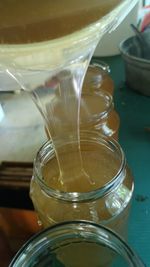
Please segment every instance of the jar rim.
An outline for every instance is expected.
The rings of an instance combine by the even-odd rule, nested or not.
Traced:
[[[39,255],[39,248],[45,247],[53,245],[54,241],[59,242],[61,237],[61,240],[65,240],[65,237],[69,237],[73,243],[72,238],[79,238],[85,241],[91,238],[93,233],[93,240],[99,244],[103,244],[104,245],[115,252],[116,254],[120,256],[127,261],[125,262],[132,265],[128,266],[137,267],[144,267],[143,263],[139,257],[121,237],[113,231],[103,225],[94,223],[94,222],[82,220],[78,220],[76,221],[67,221],[55,224],[39,232],[29,239],[18,252],[10,263],[9,267],[12,267],[16,265],[17,261],[21,261],[18,266],[25,264],[24,260],[29,257],[21,257],[22,254],[26,255],[30,252],[30,258],[32,257],[34,252],[36,255],[37,249]]]
[[[54,150],[53,145],[51,140],[47,141],[40,149],[38,152],[34,161],[34,169],[35,175],[34,175],[37,181],[40,185],[44,192],[50,196],[57,199],[61,199],[61,201],[70,202],[78,202],[94,201],[107,195],[111,192],[115,190],[116,190],[123,181],[125,177],[126,172],[125,168],[126,164],[126,159],[123,151],[121,147],[117,141],[112,138],[108,138],[96,132],[84,131],[83,131],[79,134],[81,134],[81,142],[83,141],[82,136],[85,132],[87,138],[87,135],[95,134],[93,135],[98,137],[96,139],[95,137],[91,140],[96,141],[102,141],[114,147],[119,152],[121,161],[119,170],[116,174],[111,180],[101,187],[91,191],[85,192],[70,192],[60,191],[49,187],[45,183],[41,172],[40,171],[40,161],[41,155],[51,149],[53,153],[52,153],[54,156]]]

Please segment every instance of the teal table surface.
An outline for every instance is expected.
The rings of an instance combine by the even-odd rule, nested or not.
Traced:
[[[121,122],[120,125],[119,142],[123,149],[125,153],[127,161],[131,169],[134,176],[135,186],[131,212],[129,222],[129,243],[132,247],[140,256],[143,260],[147,267],[150,267],[150,97],[144,96],[133,90],[129,89],[125,83],[125,78],[124,65],[122,60],[120,56],[113,56],[115,57],[103,58],[99,59],[103,60],[110,65],[111,69],[111,75],[115,83],[115,88],[114,97],[115,107],[119,114]]]

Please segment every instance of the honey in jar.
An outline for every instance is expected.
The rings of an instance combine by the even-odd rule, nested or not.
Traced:
[[[66,164],[69,179],[63,184],[61,182],[59,168],[53,146],[51,142],[46,143],[40,150],[37,155],[34,165],[34,171],[30,189],[30,194],[36,211],[37,211],[39,222],[44,228],[60,222],[76,220],[87,220],[108,226],[109,228],[113,229],[125,238],[127,237],[127,224],[133,190],[133,179],[125,160],[124,154],[118,143],[112,139],[105,138],[94,132],[85,132],[85,131],[81,133],[81,151],[84,171],[91,179],[92,183],[86,183],[85,180],[79,179],[75,176],[76,172],[76,168],[72,169],[69,159],[69,154],[72,154],[71,158],[76,160],[75,151],[70,143],[64,144],[64,146],[68,146],[67,149],[63,149],[64,164]],[[75,161],[73,166],[76,166]]]

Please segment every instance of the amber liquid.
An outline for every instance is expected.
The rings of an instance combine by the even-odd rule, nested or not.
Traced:
[[[94,182],[93,184],[86,183],[86,180],[75,180],[71,177],[74,177],[74,172],[76,172],[76,168],[72,169],[72,163],[68,160],[70,156],[71,156],[75,162],[76,158],[76,152],[72,151],[72,147],[68,143],[68,147],[66,146],[62,149],[63,153],[61,157],[66,158],[64,161],[68,170],[70,173],[70,177],[67,184],[67,180],[65,186],[60,183],[59,176],[59,168],[57,163],[56,158],[47,162],[47,164],[43,166],[42,175],[43,173],[44,180],[48,187],[52,188],[56,190],[70,192],[89,192],[96,189],[100,188],[110,181],[116,175],[120,165],[120,161],[113,155],[112,151],[108,149],[104,146],[97,146],[97,144],[85,145],[85,149],[81,152],[83,163],[83,167],[87,174],[91,177]]]
[[[109,227],[115,230],[123,236],[126,237],[128,213],[129,213],[130,192],[132,187],[132,178],[127,170],[125,184],[121,187],[119,192],[114,192],[114,196],[99,198],[91,201],[87,200],[84,202],[75,202],[71,201],[69,202],[57,199],[44,193],[34,177],[32,178],[30,193],[34,206],[38,213],[39,219],[44,227],[48,227],[49,225],[64,221],[77,220],[87,220],[105,224]],[[86,172],[94,181],[94,184],[90,184],[83,180],[82,179],[78,181],[70,178],[64,187],[60,182],[59,177],[59,170],[56,158],[53,158],[43,165],[42,171],[42,175],[44,182],[49,188],[59,192],[78,192],[83,193],[92,191],[101,188],[113,179],[113,177],[117,174],[120,164],[120,160],[113,154],[112,150],[104,145],[99,145],[96,143],[90,143],[88,144],[82,144],[81,149],[82,153],[83,165]],[[71,153],[73,158],[75,153],[70,150],[70,152],[68,147],[62,156],[68,159]],[[72,168],[72,164],[68,161],[66,163],[71,177],[76,170]],[[124,198],[120,205],[118,205],[122,194],[121,192],[124,192]],[[116,197],[118,201],[114,201]]]
[[[75,241],[65,245],[57,249],[56,254],[57,252],[57,259],[58,259],[63,263],[65,267],[110,267],[113,260],[116,255],[113,251],[104,246],[104,247],[93,242],[88,241],[90,242],[80,241],[79,243],[78,239],[75,243]],[[86,240],[86,235],[85,238]]]
[[[43,0],[45,1],[37,0],[28,0],[24,1],[16,0],[1,0],[0,3],[1,16],[0,17],[0,43],[10,43],[8,44],[17,43],[24,43],[39,42],[54,39],[60,37],[65,36],[78,30],[98,20],[109,12],[122,2],[121,0],[78,0],[75,1],[71,0],[54,0]]]

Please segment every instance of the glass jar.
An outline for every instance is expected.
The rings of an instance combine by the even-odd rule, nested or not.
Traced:
[[[120,121],[118,113],[114,109],[114,104],[112,95],[114,90],[114,84],[109,74],[110,70],[109,66],[104,62],[100,61],[99,63],[93,61],[89,66],[85,77],[82,89],[82,95],[80,109],[80,126],[81,130],[94,130],[99,132],[109,137],[111,136],[117,140],[118,140],[118,133],[119,129]]]
[[[127,267],[144,267],[144,265],[134,251],[119,237],[114,233],[103,226],[94,224],[94,223],[82,221],[72,221],[63,223],[50,227],[43,231],[38,234],[28,241],[24,246],[17,254],[9,266],[10,267],[28,267],[30,266],[35,267],[39,266],[45,267],[49,266],[58,267],[100,267],[107,267],[109,266],[118,267],[122,266]]]
[[[118,140],[118,136],[120,121],[118,113],[114,110],[114,104],[112,96],[108,93],[104,91],[100,90],[89,90],[92,88],[90,87],[85,91],[83,90],[81,99],[80,110],[80,129],[83,130],[87,130],[91,131],[94,130],[99,132],[109,137],[112,137]]]
[[[65,221],[80,220],[88,220],[105,225],[113,229],[125,238],[127,237],[127,224],[133,190],[133,179],[129,169],[126,164],[125,156],[119,144],[114,139],[109,139],[94,132],[81,132],[81,152],[84,170],[94,182],[89,188],[81,180],[76,183],[73,180],[73,187],[70,186],[69,190],[62,190],[59,184],[59,169],[52,143],[49,141],[40,149],[34,162],[34,166],[33,175],[30,186],[30,195],[39,218],[39,222],[44,227]],[[64,158],[65,156],[65,146],[64,148]],[[70,148],[70,153],[74,153],[73,152]],[[67,147],[67,153],[69,151]]]

